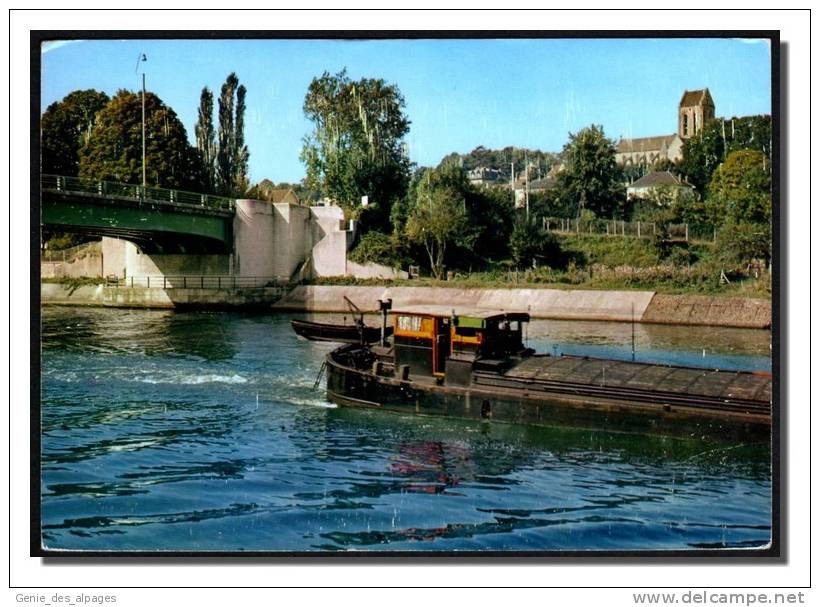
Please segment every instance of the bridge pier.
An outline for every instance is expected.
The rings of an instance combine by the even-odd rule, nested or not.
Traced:
[[[142,251],[132,242],[104,236],[102,240],[103,268],[103,276],[116,276],[120,278],[135,276],[210,275],[226,275],[231,273],[231,255],[211,254],[149,254]]]

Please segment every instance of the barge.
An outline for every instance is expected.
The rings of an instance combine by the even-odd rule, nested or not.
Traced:
[[[442,306],[410,306],[392,311],[393,329],[392,343],[385,338],[374,344],[347,344],[328,353],[326,360],[327,398],[341,406],[363,407],[414,414],[445,416],[547,426],[565,426],[623,432],[745,441],[771,441],[772,379],[769,373],[717,370],[574,356],[538,354],[523,344],[523,324],[529,321],[528,313]],[[390,302],[382,302],[384,330]]]
[[[325,341],[339,343],[350,343],[354,344],[367,343],[374,343],[383,338],[381,328],[366,325],[358,320],[352,325],[329,324],[293,319],[291,323],[293,331],[299,336],[309,341]],[[390,330],[386,333],[389,337]]]

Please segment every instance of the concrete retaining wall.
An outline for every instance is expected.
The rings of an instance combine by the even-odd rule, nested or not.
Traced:
[[[41,283],[41,303],[46,304],[82,305],[103,306],[103,285],[89,286],[83,286],[75,289],[71,289],[65,285],[48,283]]]
[[[670,324],[711,325],[753,328],[770,328],[772,321],[771,301],[762,299],[733,298],[692,295],[678,295],[656,294],[652,299],[642,318],[642,322]]]
[[[361,310],[378,311],[378,299],[392,299],[395,310],[404,306],[437,304],[470,306],[511,311],[529,311],[533,317],[542,318],[622,321],[640,320],[653,295],[653,292],[633,291],[572,291],[548,289],[470,289],[427,287],[373,287],[351,286],[299,286],[294,289],[273,307],[281,309],[304,310],[331,312],[346,312],[348,308],[343,296],[348,296]]]
[[[42,261],[40,269],[41,277],[46,278],[75,277],[90,277],[103,276],[103,257],[99,254],[95,254],[65,262],[61,261]]]
[[[469,289],[426,287],[340,286],[299,286],[286,293],[282,288],[246,289],[158,289],[85,286],[74,289],[58,284],[41,284],[41,296],[43,304],[90,305],[118,307],[171,308],[180,306],[227,307],[259,307],[275,310],[287,310],[348,313],[345,295],[362,311],[377,312],[379,299],[392,299],[394,309],[412,305],[440,304],[512,311],[528,311],[535,318],[579,320],[630,321],[634,318],[638,322],[673,324],[706,325],[753,328],[767,328],[771,326],[771,303],[767,300],[685,295],[664,295],[641,291],[596,291],[540,289]]]
[[[409,276],[407,271],[399,270],[380,264],[374,263],[360,264],[348,260],[346,263],[346,274],[344,275],[362,279],[370,279],[374,278],[381,279],[407,279]]]

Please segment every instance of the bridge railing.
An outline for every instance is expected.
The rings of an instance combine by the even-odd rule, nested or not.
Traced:
[[[73,193],[89,195],[105,198],[125,199],[136,202],[143,202],[192,205],[213,209],[230,211],[234,209],[235,199],[191,192],[180,190],[120,183],[108,181],[99,181],[80,178],[55,175],[41,175],[41,189],[69,194]]]
[[[132,276],[124,278],[112,276],[106,278],[106,286],[111,286],[123,288],[190,289],[240,289],[255,288],[276,288],[283,287],[283,283],[278,277],[264,276],[201,275],[146,275],[144,276]]]

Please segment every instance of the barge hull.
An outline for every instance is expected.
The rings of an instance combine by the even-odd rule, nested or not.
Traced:
[[[327,359],[327,395],[329,400],[341,406],[373,408],[410,414],[433,415],[478,420],[487,420],[544,426],[562,426],[644,434],[657,434],[702,439],[706,438],[753,442],[769,442],[771,438],[771,416],[766,414],[733,409],[717,410],[660,400],[653,402],[645,397],[632,399],[628,395],[608,396],[583,394],[582,385],[574,395],[572,390],[550,392],[542,389],[530,391],[499,386],[486,387],[480,386],[458,387],[382,376],[358,368],[346,366],[334,359],[332,352]]]

